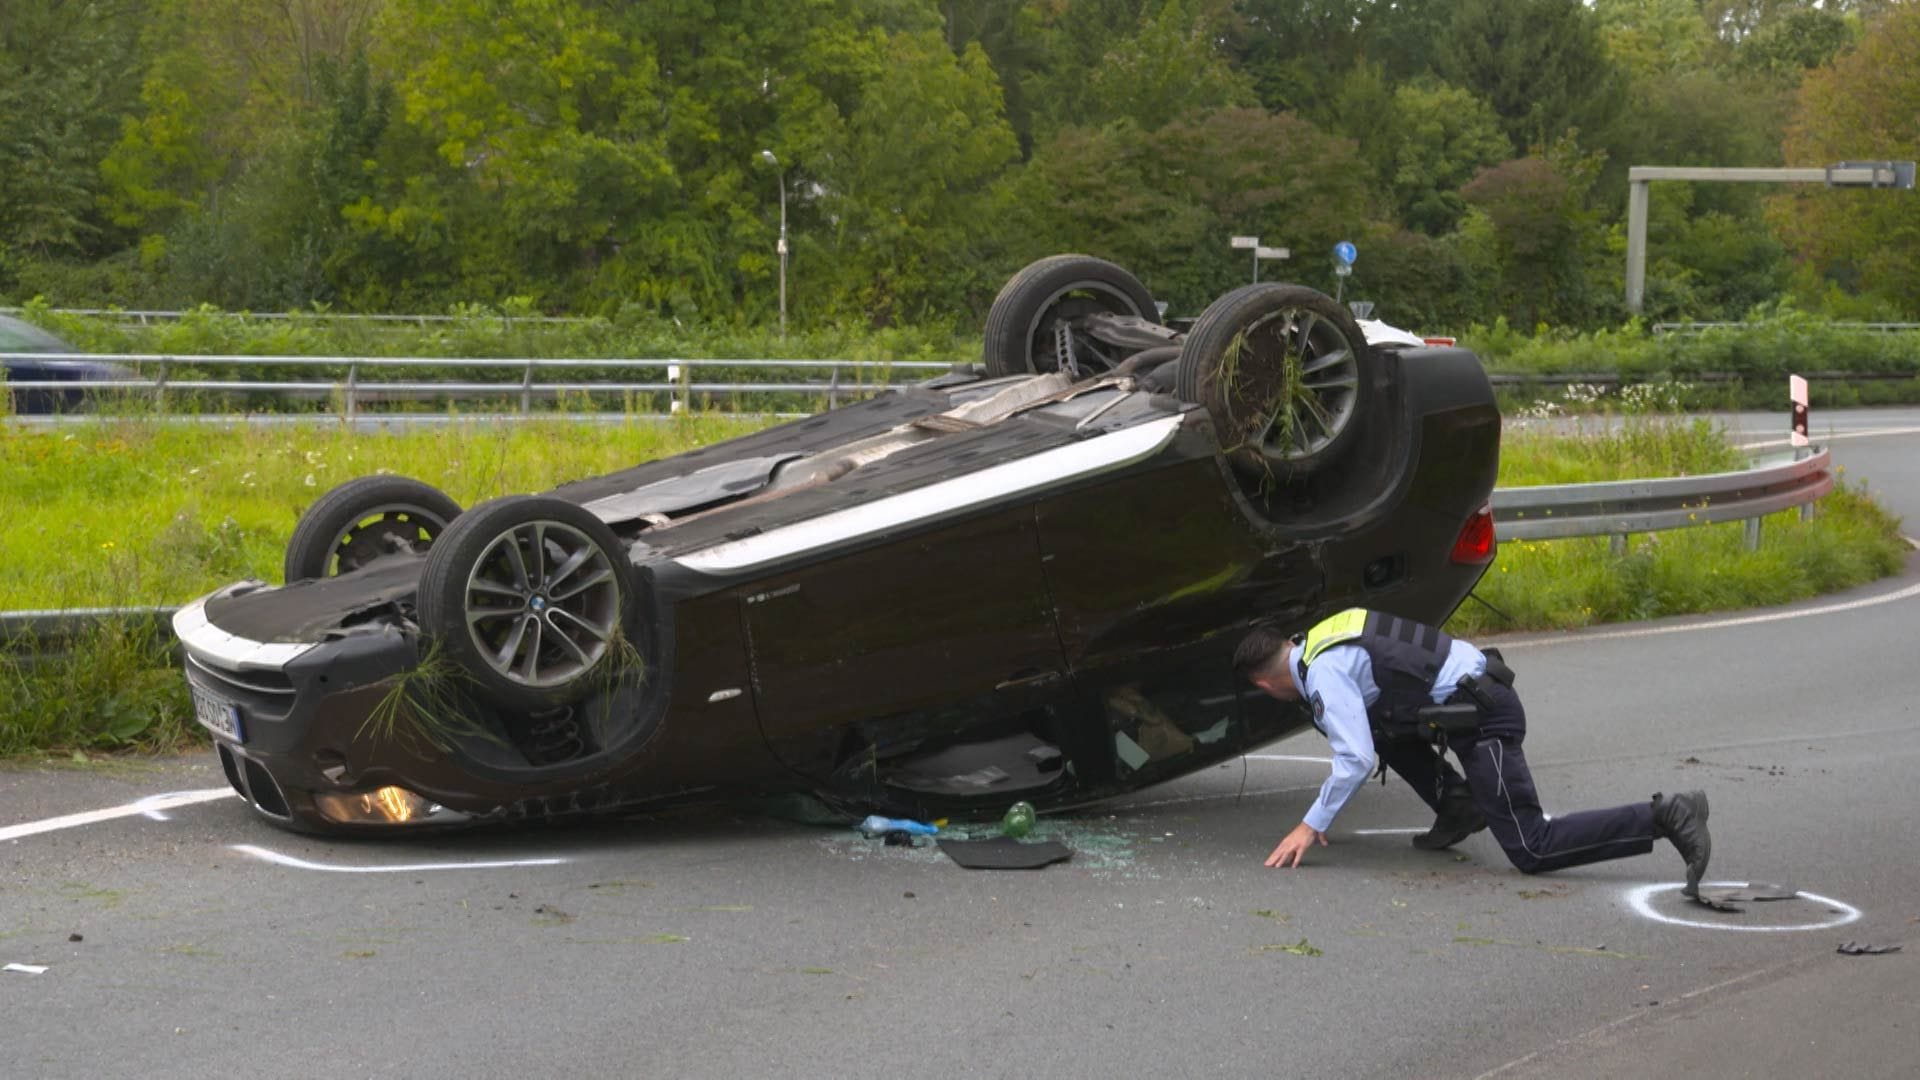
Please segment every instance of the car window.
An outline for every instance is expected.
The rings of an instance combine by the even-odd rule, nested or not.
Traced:
[[[0,352],[65,352],[70,350],[66,343],[28,323],[0,315]]]

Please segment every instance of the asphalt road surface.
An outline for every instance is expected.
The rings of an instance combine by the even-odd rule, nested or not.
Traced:
[[[1698,786],[1712,794],[1713,881],[1788,884],[1799,896],[1724,915],[1679,900],[1680,859],[1662,842],[1653,855],[1532,878],[1514,872],[1484,832],[1444,855],[1413,851],[1405,835],[1426,826],[1425,809],[1398,782],[1359,794],[1303,869],[1271,872],[1261,860],[1306,808],[1325,773],[1323,742],[1310,735],[1095,811],[1042,823],[1077,851],[1071,863],[1032,873],[965,872],[930,850],[887,849],[843,831],[718,811],[380,843],[337,843],[289,836],[251,817],[204,753],[176,761],[0,772],[0,961],[46,969],[0,972],[0,1077],[382,1076],[1238,1076],[1589,1077],[1625,1075],[1910,1077],[1920,1038],[1920,856],[1913,836],[1920,748],[1920,554],[1904,577],[1787,608],[1502,641],[1531,712],[1530,756],[1550,810],[1602,806]],[[1840,463],[1910,521],[1920,521],[1920,409],[1816,415]],[[1782,420],[1733,418],[1745,442],[1778,437]],[[1838,955],[1847,941],[1907,947],[1887,956]]]

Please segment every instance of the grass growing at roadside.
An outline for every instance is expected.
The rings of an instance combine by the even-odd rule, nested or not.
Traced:
[[[1569,629],[1594,624],[1783,603],[1845,588],[1898,572],[1909,554],[1897,521],[1863,493],[1842,485],[1819,504],[1812,520],[1802,521],[1796,509],[1764,518],[1759,550],[1744,550],[1744,522],[1634,535],[1625,554],[1615,554],[1607,537],[1504,542],[1493,567],[1469,600],[1448,624],[1449,630],[1467,636],[1522,629]],[[1701,474],[1743,468],[1745,460],[1709,422],[1641,417],[1611,432],[1598,425],[1573,437],[1516,426],[1504,436],[1499,483],[1503,487]]]
[[[0,610],[179,603],[242,577],[279,581],[285,543],[302,509],[329,488],[352,477],[384,471],[413,476],[443,489],[464,506],[508,493],[535,492],[765,427],[766,420],[700,414],[667,422],[602,423],[557,421],[520,424],[457,423],[439,427],[365,433],[342,426],[169,425],[136,421],[106,421],[52,430],[0,427],[0,506],[6,526],[0,533]]]
[[[172,639],[150,621],[103,625],[76,639],[47,646],[38,656],[0,644],[0,758],[45,751],[140,749],[155,751],[176,749],[204,739],[191,719],[191,706],[183,677],[171,657]]]

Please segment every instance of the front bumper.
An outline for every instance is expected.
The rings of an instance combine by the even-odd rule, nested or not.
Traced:
[[[384,692],[382,684],[419,663],[414,641],[395,626],[365,625],[318,642],[261,642],[237,635],[210,622],[205,609],[209,602],[264,588],[259,582],[242,582],[193,601],[175,614],[172,625],[183,648],[183,665],[198,720],[211,732],[227,780],[257,812],[284,826],[312,829],[337,827],[343,824],[320,812],[313,793],[346,793],[377,788],[381,785],[382,763],[369,759],[369,744],[358,738]]]

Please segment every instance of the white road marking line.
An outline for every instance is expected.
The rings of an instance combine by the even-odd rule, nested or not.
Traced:
[[[1837,440],[1920,434],[1920,427],[1869,429],[1860,431],[1833,433],[1820,436],[1818,441],[1823,442]],[[1790,439],[1783,438],[1759,442],[1742,444],[1736,448],[1744,450],[1764,449],[1790,445]]]
[[[153,816],[156,812],[166,809],[238,796],[230,786],[150,796],[122,806],[73,814],[0,828],[0,842],[16,840],[23,837],[137,815]]]
[[[1393,835],[1424,834],[1431,830],[1423,827],[1415,827],[1411,828],[1380,828],[1352,830],[1353,834],[1362,836],[1375,835]]]
[[[1920,596],[1920,584],[1915,584],[1892,593],[1858,600],[1799,610],[1733,618],[1682,625],[1589,633],[1573,632],[1560,636],[1523,638],[1512,640],[1495,639],[1487,642],[1502,649],[1588,643],[1601,640],[1639,638],[1678,633],[1729,628],[1847,612]],[[1916,543],[1908,537],[1909,544]]]
[[[1803,925],[1775,925],[1761,926],[1687,919],[1655,912],[1650,902],[1652,896],[1657,893],[1677,890],[1682,887],[1678,882],[1640,886],[1627,891],[1623,897],[1634,912],[1653,921],[1686,927],[1743,932],[1758,932],[1767,933],[1808,931],[1830,929],[1857,921],[1863,916],[1860,910],[1843,902],[1802,890],[1794,895],[1838,910],[1837,916],[1822,922]],[[1721,881],[1702,883],[1702,887],[1747,887],[1748,882]]]
[[[472,870],[561,865],[569,861],[564,858],[550,858],[467,862],[370,865],[341,865],[313,862],[257,846],[244,845],[230,845],[230,849],[280,866],[315,871],[343,873],[406,873],[449,870]]]
[[[1244,756],[1247,760],[1258,761],[1300,762],[1332,765],[1332,759],[1327,757],[1292,755],[1275,755],[1249,754]]]
[[[235,794],[231,788],[217,788],[163,793],[144,797],[133,804],[147,819],[164,822],[172,819],[163,810],[179,806],[215,800],[223,794]]]

